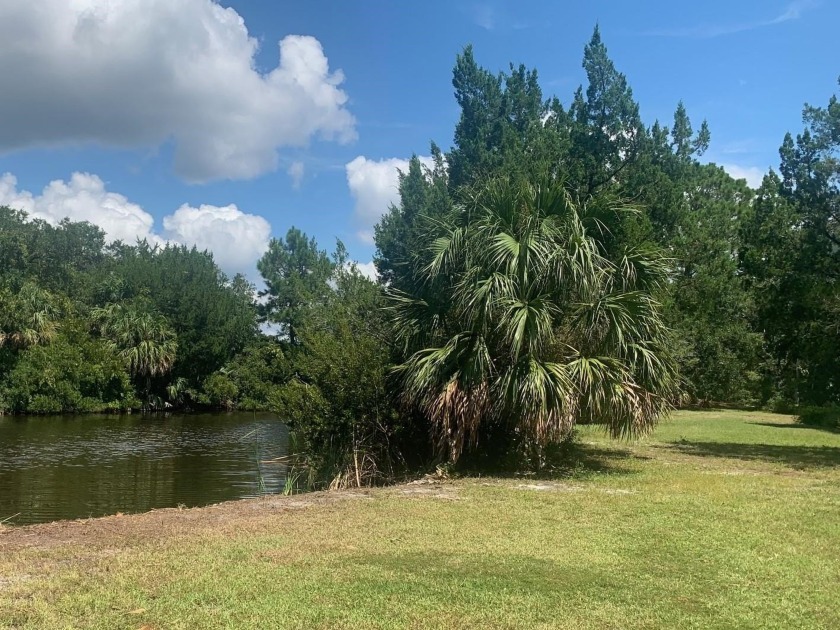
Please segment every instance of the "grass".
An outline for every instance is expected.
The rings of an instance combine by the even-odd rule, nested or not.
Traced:
[[[472,478],[439,484],[416,484],[372,491],[273,497],[194,510],[176,510],[0,531],[0,627],[19,628],[792,628],[840,628],[837,588],[840,583],[840,434],[800,427],[788,417],[752,412],[680,412],[643,443],[612,443],[591,427],[582,428],[579,463],[568,477],[556,479]]]

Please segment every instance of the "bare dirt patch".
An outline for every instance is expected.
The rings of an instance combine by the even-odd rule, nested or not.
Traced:
[[[456,500],[461,499],[453,488],[429,487],[411,487],[401,489],[399,494],[409,497],[420,497],[449,500]]]
[[[0,555],[33,548],[43,549],[75,544],[96,549],[132,546],[159,539],[162,534],[176,537],[211,530],[216,532],[251,526],[264,528],[264,517],[269,514],[331,504],[353,499],[370,498],[375,490],[318,492],[295,496],[273,496],[220,503],[204,507],[159,509],[140,514],[107,516],[99,518],[56,522],[0,529]]]
[[[584,489],[580,486],[564,483],[538,483],[518,484],[516,487],[523,490],[540,491],[565,492],[578,492]]]

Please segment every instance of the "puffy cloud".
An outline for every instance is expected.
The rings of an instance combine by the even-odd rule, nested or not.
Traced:
[[[222,269],[241,271],[251,268],[258,258],[268,249],[271,227],[267,220],[257,215],[242,213],[235,204],[222,207],[203,205],[197,208],[185,204],[163,219],[164,235],[168,240],[190,245],[196,245],[199,249],[212,251],[215,259]]]
[[[144,238],[153,243],[173,242],[210,250],[219,266],[228,273],[242,272],[254,277],[254,263],[268,248],[271,229],[270,224],[261,216],[244,213],[234,205],[223,207],[203,205],[197,208],[185,204],[163,219],[163,234],[154,231],[154,217],[121,194],[107,191],[104,183],[98,176],[84,173],[74,173],[68,182],[57,180],[49,183],[39,195],[17,188],[17,179],[7,172],[0,179],[0,204],[26,211],[30,216],[55,224],[66,217],[74,221],[87,221],[102,228],[108,241],[121,240],[131,243]]]
[[[189,181],[251,178],[277,168],[279,147],[306,145],[313,137],[344,142],[356,138],[354,117],[346,110],[347,95],[340,87],[344,79],[342,71],[330,71],[328,60],[317,38],[290,34],[279,42],[279,63],[269,72],[259,72],[255,62],[259,42],[250,36],[241,15],[210,0],[31,0],[27,2],[0,2],[0,56],[3,60],[5,85],[13,86],[0,101],[0,150],[10,150],[35,146],[89,143],[130,147],[155,147],[172,139],[176,172]]]
[[[767,171],[755,166],[751,166],[745,167],[733,164],[721,164],[720,166],[730,175],[735,179],[744,179],[751,188],[759,188]]]
[[[102,228],[110,241],[121,240],[132,243],[138,238],[156,239],[151,232],[155,219],[138,205],[131,202],[123,195],[107,191],[104,183],[98,176],[86,173],[74,173],[68,182],[57,180],[50,182],[39,195],[17,190],[17,180],[14,175],[7,173],[0,177],[0,204],[25,211],[33,218],[37,218],[55,224],[67,217],[74,221],[87,221]]]
[[[378,276],[375,265],[372,261],[365,263],[356,263],[357,268],[361,274],[372,280],[376,280]]]
[[[305,167],[303,163],[299,161],[296,161],[291,164],[287,170],[287,173],[292,181],[292,187],[296,190],[300,188],[305,172]]]
[[[378,161],[359,156],[345,166],[348,185],[355,202],[355,216],[358,224],[364,226],[356,234],[363,242],[373,243],[373,233],[371,228],[387,211],[391,204],[399,204],[399,171],[407,172],[410,160],[397,158],[384,159]],[[419,157],[421,163],[430,168],[434,165],[431,157]]]

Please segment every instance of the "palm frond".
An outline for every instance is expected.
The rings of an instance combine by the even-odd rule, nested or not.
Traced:
[[[680,385],[675,366],[663,341],[668,335],[651,290],[657,288],[667,266],[655,251],[628,250],[615,263],[608,259],[599,240],[597,214],[582,206],[560,183],[514,184],[506,180],[494,180],[464,195],[464,207],[428,233],[427,261],[414,288],[404,293],[389,293],[395,335],[409,357],[396,370],[401,382],[403,400],[428,415],[442,453],[454,460],[479,437],[484,424],[508,421],[532,444],[542,445],[566,435],[580,417],[605,423],[613,435],[633,435],[647,431],[668,408]],[[623,208],[596,200],[592,207],[618,212]]]

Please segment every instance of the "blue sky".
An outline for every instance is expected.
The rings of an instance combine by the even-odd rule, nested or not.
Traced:
[[[670,121],[677,102],[682,98],[696,127],[706,117],[713,135],[707,158],[754,183],[778,158],[777,150],[785,131],[800,131],[802,103],[824,104],[837,89],[836,25],[840,23],[840,3],[829,1],[585,2],[329,2],[316,0],[279,2],[188,0],[71,0],[0,0],[0,59],[7,79],[0,109],[0,199],[52,222],[66,215],[99,223],[111,238],[169,240],[210,248],[224,269],[257,277],[253,266],[271,236],[281,236],[294,224],[331,250],[339,237],[362,264],[372,260],[371,227],[394,194],[395,170],[413,153],[426,156],[431,139],[447,150],[458,114],[450,82],[455,55],[471,42],[481,65],[501,71],[511,62],[537,67],[545,95],[556,95],[566,104],[582,80],[581,53],[597,21],[616,66],[628,76],[646,123]]]

